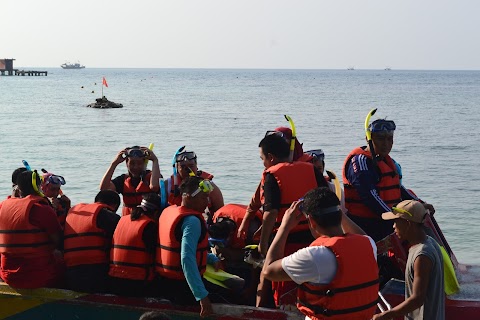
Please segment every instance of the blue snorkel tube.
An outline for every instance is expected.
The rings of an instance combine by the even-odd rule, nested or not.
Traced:
[[[172,161],[173,173],[174,179],[173,184],[174,182],[174,195],[177,196],[179,195],[178,180],[177,174],[178,176],[178,174],[176,166],[176,159],[179,153],[181,153],[185,148],[185,146],[183,146],[179,148],[174,155]]]
[[[28,171],[32,171],[31,167],[30,166],[26,160],[22,160],[22,162],[24,166]]]

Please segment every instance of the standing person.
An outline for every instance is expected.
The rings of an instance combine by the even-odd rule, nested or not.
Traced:
[[[211,174],[204,171],[198,170],[197,161],[197,156],[195,152],[183,150],[183,151],[177,154],[175,158],[175,164],[177,172],[177,185],[175,185],[173,174],[166,182],[168,193],[168,203],[171,205],[175,205],[180,206],[182,201],[182,196],[178,189],[184,179],[192,175],[197,176],[203,179],[208,179],[215,189],[209,194],[210,203],[208,208],[211,216],[217,210],[224,205],[224,201],[222,193],[218,187],[212,180],[214,176]]]
[[[378,297],[378,270],[376,260],[376,246],[372,239],[368,236],[341,211],[338,198],[332,191],[324,187],[309,191],[305,196],[303,201],[294,201],[285,214],[280,227],[269,249],[262,272],[265,277],[273,281],[293,281],[298,285],[297,298],[297,308],[309,319],[338,319],[369,320],[374,314]],[[306,215],[309,227],[315,239],[309,246],[285,257],[284,253],[290,232]]]
[[[174,303],[184,305],[192,305],[200,303],[201,310],[200,314],[203,318],[213,313],[211,302],[202,279],[207,264],[214,264],[217,268],[218,260],[213,254],[207,254],[209,248],[206,222],[202,215],[209,202],[209,194],[213,191],[213,186],[210,181],[194,176],[185,178],[180,186],[182,197],[181,207],[175,205],[165,208],[159,219],[159,229],[158,246],[156,254],[156,270],[160,274],[165,297]]]
[[[152,150],[145,147],[133,146],[133,147],[124,149],[119,152],[113,161],[103,177],[100,186],[100,190],[113,190],[122,195],[124,206],[122,210],[122,215],[128,215],[142,202],[142,195],[153,192],[159,193],[159,180],[161,176],[157,157]],[[116,167],[125,160],[128,172],[129,173],[120,175],[113,180],[111,180]],[[146,169],[148,160],[152,160],[152,171]]]
[[[381,220],[381,214],[390,210],[392,206],[404,200],[412,199],[420,200],[400,184],[400,177],[397,171],[396,166],[389,154],[393,146],[393,137],[396,126],[393,120],[377,119],[370,124],[367,129],[367,139],[369,145],[356,148],[346,157],[343,168],[343,179],[346,207],[349,212],[349,217],[377,242],[391,233],[393,222]],[[434,212],[433,206],[424,203],[425,207]]]
[[[280,224],[287,208],[295,201],[303,197],[308,191],[320,186],[329,186],[322,175],[311,163],[296,161],[289,163],[289,145],[281,135],[272,134],[264,137],[259,144],[260,156],[265,167],[261,182],[261,195],[264,211],[258,251],[265,256],[272,236]],[[288,244],[285,249],[285,255],[290,254],[301,248],[308,246],[313,239],[309,230],[307,221],[305,217],[295,228],[291,229]],[[288,293],[294,290],[294,285],[281,282],[273,284],[275,305],[292,305],[296,302],[294,295]],[[261,276],[257,298],[257,306],[267,306],[266,285]]]
[[[154,258],[157,240],[157,226],[156,222],[158,218],[160,210],[160,198],[158,194],[154,193],[144,194],[142,200],[139,206],[133,210],[131,214],[121,218],[114,232],[110,257],[110,267],[109,271],[110,281],[110,289],[112,293],[124,296],[150,296],[153,292],[154,266]]]
[[[400,240],[407,241],[410,245],[405,273],[405,282],[406,286],[405,295],[406,300],[392,309],[376,315],[372,319],[379,320],[391,319],[403,316],[407,319],[417,320],[426,319],[445,320],[444,271],[443,260],[441,250],[436,241],[425,233],[424,225],[423,224],[428,213],[423,204],[414,200],[405,200],[400,203],[389,212],[382,214],[382,218],[386,220],[393,220],[395,233]]]
[[[61,285],[64,271],[63,266],[57,257],[61,255],[56,249],[61,239],[62,230],[55,213],[47,200],[39,195],[41,180],[36,171],[24,171],[17,176],[17,183],[19,191],[19,197],[6,199],[0,205],[0,251],[1,255],[0,262],[0,275],[4,282],[15,288],[28,288],[55,287]]]
[[[95,202],[90,204],[82,203],[77,205],[70,209],[67,216],[64,231],[64,258],[66,266],[66,280],[68,288],[76,291],[92,293],[101,293],[106,292],[109,267],[110,249],[114,232],[120,218],[116,213],[117,210],[120,205],[120,197],[115,191],[110,190],[99,191],[95,198]]]
[[[65,179],[61,176],[46,172],[42,176],[42,186],[41,184],[42,191],[45,196],[49,201],[57,215],[57,218],[62,228],[65,226],[65,221],[67,214],[71,207],[71,202],[69,198],[61,192],[61,186],[66,184]]]

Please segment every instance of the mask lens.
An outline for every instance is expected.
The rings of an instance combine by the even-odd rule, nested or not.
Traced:
[[[128,157],[143,158],[145,157],[145,153],[140,149],[128,149],[126,155]]]
[[[396,128],[394,121],[381,119],[382,120],[377,120],[373,122],[372,123],[370,126],[370,131],[373,132],[392,131],[394,131]]]
[[[265,137],[271,135],[277,135],[281,137],[286,139],[286,138],[283,132],[270,130],[268,131],[266,131]]]
[[[65,180],[62,176],[52,175],[48,177],[48,179],[50,183],[58,185],[65,185],[66,181]]]
[[[196,160],[197,158],[196,153],[192,151],[190,152],[185,152],[181,153],[176,156],[176,162],[180,162],[190,160]]]
[[[319,161],[323,161],[325,156],[323,151],[322,149],[319,149],[315,150],[311,150],[304,152],[311,156],[319,160]]]

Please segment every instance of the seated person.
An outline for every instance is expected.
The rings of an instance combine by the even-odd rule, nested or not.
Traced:
[[[20,197],[20,194],[18,188],[17,182],[17,178],[19,174],[25,171],[27,171],[27,168],[23,167],[18,167],[20,168],[15,169],[13,173],[12,174],[12,192],[11,196],[8,197]]]
[[[49,201],[56,213],[58,220],[63,229],[65,224],[65,220],[68,212],[71,206],[71,202],[69,198],[61,192],[61,186],[66,184],[64,177],[60,176],[47,172],[42,175],[43,179],[41,187],[42,191],[45,196]]]

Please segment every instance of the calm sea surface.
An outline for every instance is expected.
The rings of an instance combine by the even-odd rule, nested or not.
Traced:
[[[414,190],[421,198],[435,205],[437,219],[460,262],[480,264],[480,215],[479,211],[480,176],[480,72],[455,71],[239,70],[100,69],[66,70],[50,68],[48,77],[0,77],[0,192],[5,196],[10,193],[12,171],[22,165],[21,160],[26,159],[33,168],[43,168],[65,177],[67,182],[63,189],[73,203],[93,201],[102,177],[117,152],[127,146],[155,144],[154,150],[159,158],[162,173],[166,176],[172,173],[171,158],[176,149],[183,145],[197,153],[200,168],[214,174],[216,182],[223,192],[226,203],[247,203],[259,180],[263,169],[257,147],[266,130],[289,123],[282,116],[287,113],[295,121],[298,137],[305,149],[322,148],[326,154],[326,167],[341,175],[343,160],[350,150],[364,143],[364,119],[371,108],[379,108],[373,119],[387,117],[397,123],[394,148],[391,154],[403,167],[403,185]],[[109,100],[125,104],[123,109],[100,110],[83,107],[101,96],[102,76],[107,78],[108,86],[103,92]],[[126,172],[125,165],[121,163],[114,176]]]

